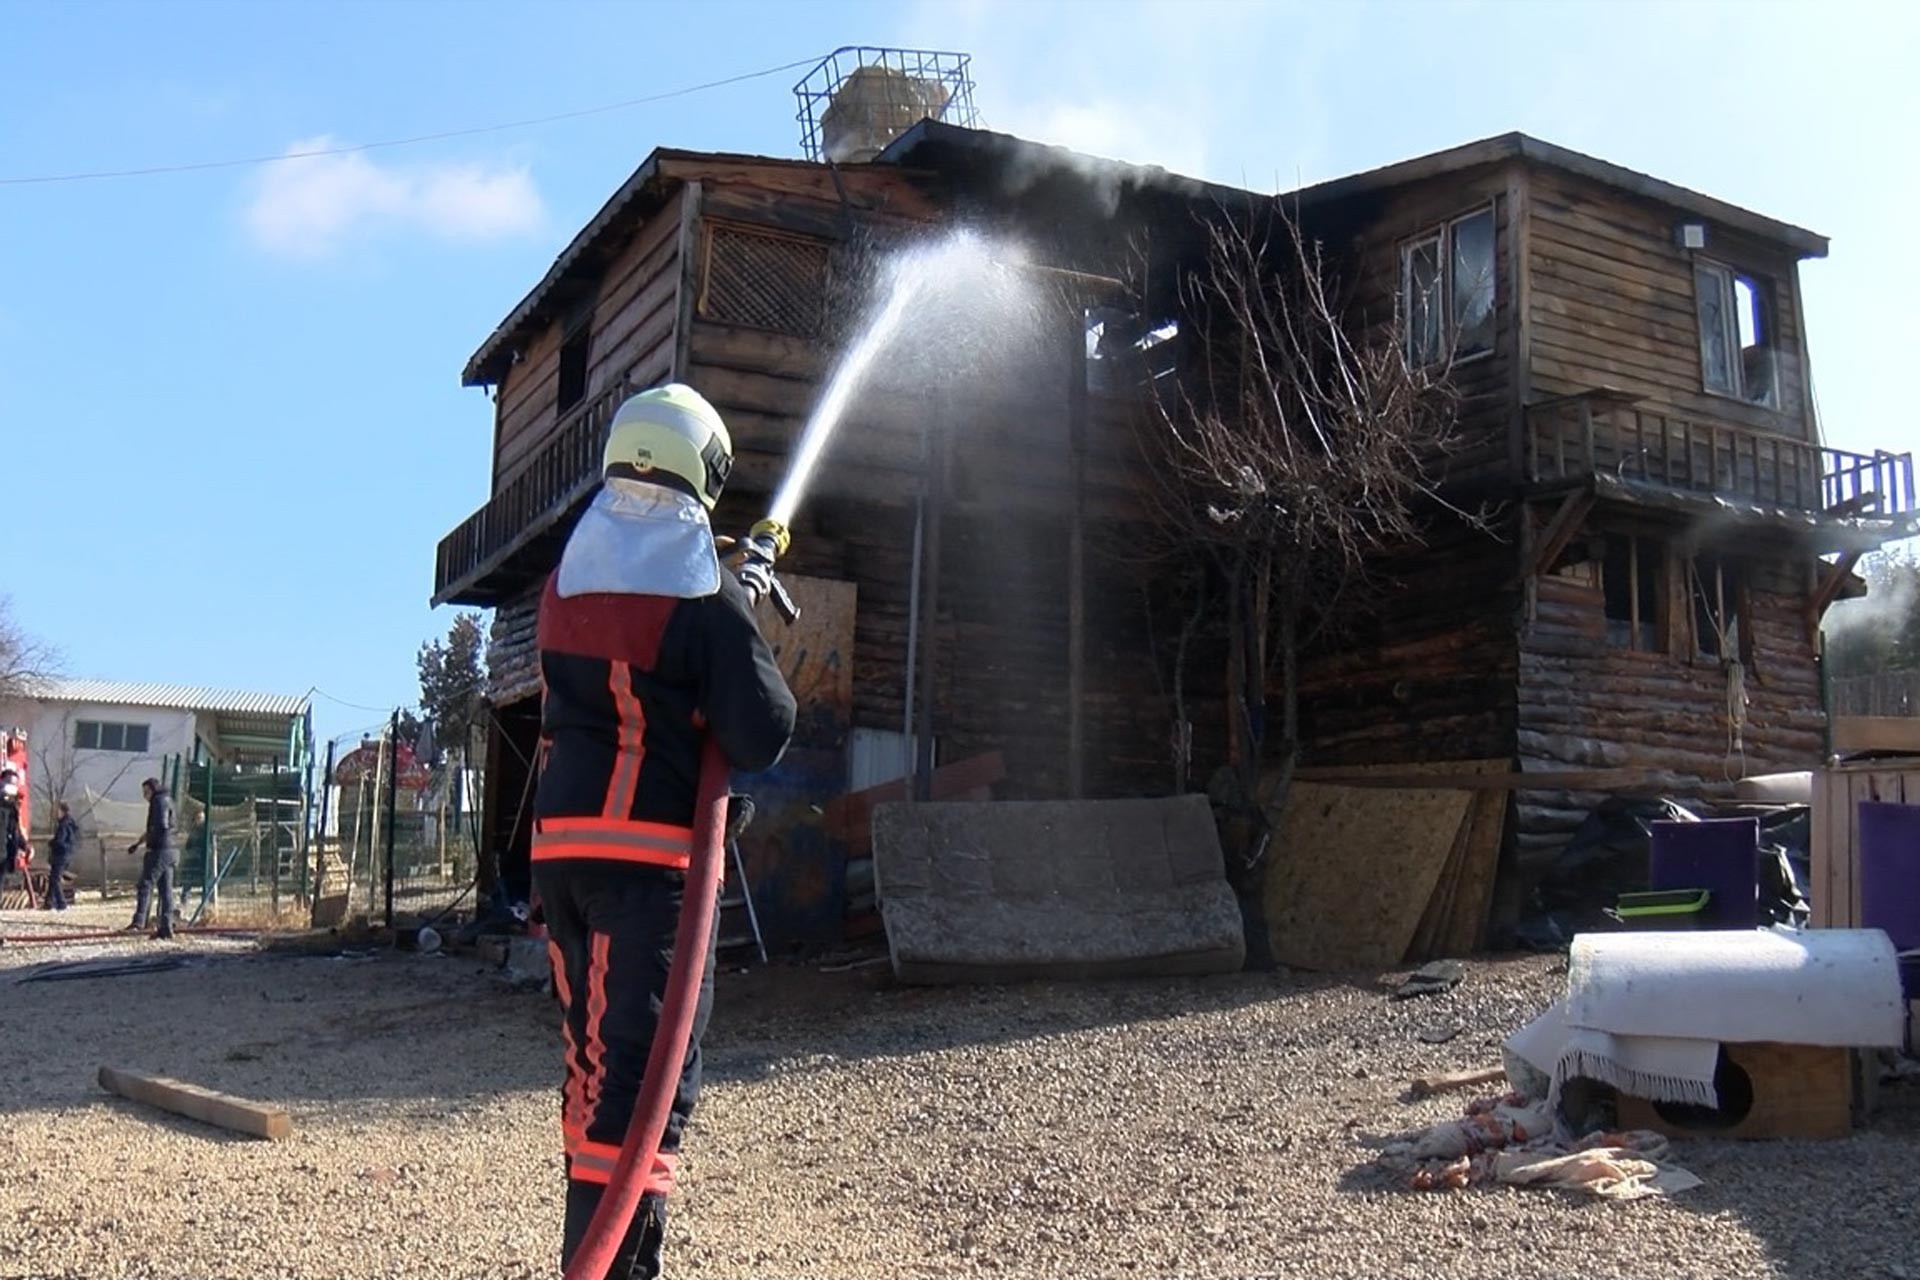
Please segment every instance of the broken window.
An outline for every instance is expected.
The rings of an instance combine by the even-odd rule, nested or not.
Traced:
[[[563,416],[584,399],[587,391],[590,341],[590,326],[582,324],[566,336],[561,347],[558,378],[557,415]]]
[[[1495,338],[1495,228],[1491,207],[1455,219],[1402,247],[1402,311],[1407,328],[1407,359],[1418,367],[1449,359],[1464,359],[1492,351]]]
[[[1716,264],[1696,263],[1696,290],[1704,389],[1769,407],[1776,407],[1776,369],[1770,284],[1763,278]]]
[[[1657,540],[1623,532],[1606,536],[1601,572],[1608,645],[1630,651],[1654,653],[1664,651],[1661,601],[1664,597],[1661,548]]]
[[[1689,562],[1689,590],[1692,606],[1695,651],[1699,656],[1727,661],[1745,659],[1746,653],[1741,617],[1745,610],[1744,583],[1737,565],[1717,556],[1699,554]]]
[[[1407,327],[1408,359],[1414,366],[1421,367],[1439,362],[1444,353],[1443,315],[1444,307],[1441,295],[1441,236],[1435,235],[1408,245],[1403,252],[1403,310]]]
[[[1463,358],[1493,350],[1495,317],[1495,238],[1493,216],[1490,208],[1453,222],[1451,229],[1451,317],[1454,330],[1455,358]]]

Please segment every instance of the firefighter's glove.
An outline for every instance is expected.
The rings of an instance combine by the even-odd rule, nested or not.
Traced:
[[[748,556],[738,569],[739,580],[754,603],[766,598],[772,593],[774,582],[772,565],[760,558]]]
[[[731,841],[738,839],[750,824],[755,814],[755,805],[750,795],[735,793],[729,795],[726,825],[726,840]]]

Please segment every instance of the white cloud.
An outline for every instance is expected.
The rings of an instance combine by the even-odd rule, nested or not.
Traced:
[[[472,165],[383,166],[364,152],[285,159],[264,166],[243,216],[254,241],[270,251],[298,257],[324,257],[349,240],[394,232],[414,232],[456,242],[473,243],[533,233],[545,223],[546,209],[526,169]],[[339,144],[323,136],[297,141],[286,150],[291,154],[323,150]]]

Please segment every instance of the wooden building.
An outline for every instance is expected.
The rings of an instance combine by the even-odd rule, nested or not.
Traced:
[[[1658,769],[1676,790],[1714,789],[1743,774],[1813,765],[1824,748],[1816,627],[1825,604],[1852,587],[1851,558],[1910,527],[1915,506],[1910,456],[1846,454],[1822,444],[1807,365],[1797,263],[1827,250],[1821,236],[1515,133],[1286,195],[1356,287],[1359,324],[1404,316],[1415,357],[1451,352],[1463,419],[1442,480],[1448,497],[1495,513],[1486,528],[1436,523],[1425,543],[1382,567],[1400,587],[1339,649],[1313,655],[1302,680],[1309,764],[1498,759],[1544,771],[1631,765]],[[495,388],[492,496],[439,544],[434,601],[493,607],[488,829],[497,850],[524,857],[526,769],[538,738],[532,604],[572,521],[594,489],[605,426],[622,397],[669,378],[695,385],[727,416],[740,458],[716,523],[742,529],[761,514],[842,343],[842,305],[863,267],[859,246],[955,222],[1008,233],[1047,267],[1130,281],[1124,306],[1173,333],[1180,315],[1175,281],[1204,254],[1203,221],[1270,198],[926,120],[867,163],[827,164],[658,150],[634,173],[471,359],[464,381]],[[1113,301],[1098,280],[1047,274],[1051,311],[994,369],[932,389],[894,383],[861,397],[800,517],[789,562],[808,610],[805,640],[787,644],[808,719],[783,776],[756,782],[793,801],[755,856],[798,936],[832,932],[844,870],[806,808],[854,784],[858,757],[904,751],[907,732],[930,725],[941,761],[1001,751],[1008,796],[1155,794],[1173,785],[1173,718],[1155,632],[1155,585],[1124,553],[1142,515],[1135,431],[1149,411],[1144,389],[1089,360],[1089,306]],[[1596,796],[1520,791],[1508,825],[1510,853],[1535,854],[1562,841]],[[1220,687],[1196,689],[1195,774],[1220,755]]]

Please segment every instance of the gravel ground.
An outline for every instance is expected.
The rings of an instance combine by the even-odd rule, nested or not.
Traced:
[[[1342,979],[1282,975],[956,990],[888,989],[882,968],[830,974],[789,967],[722,977],[708,1079],[670,1229],[669,1274],[718,1280],[874,1280],[980,1274],[1020,1277],[1658,1277],[1920,1277],[1920,1089],[1893,1090],[1872,1129],[1840,1144],[1688,1144],[1682,1158],[1708,1185],[1677,1201],[1616,1205],[1508,1189],[1417,1195],[1384,1183],[1371,1167],[1366,1140],[1456,1115],[1460,1098],[1402,1102],[1408,1076],[1496,1061],[1499,1038],[1551,998],[1562,981],[1549,959],[1479,961],[1451,995],[1393,1004],[1371,974]],[[0,958],[0,1277],[549,1277],[560,1208],[554,1015],[543,996],[505,991],[475,960],[385,953],[363,959],[271,957],[234,941],[18,946],[48,918],[10,911],[0,922]],[[280,1145],[233,1137],[102,1095],[92,1080],[101,1062],[163,1073],[291,1108],[296,1135]],[[23,970],[44,960],[187,952],[191,968],[112,979],[15,986]],[[121,923],[124,905],[71,912],[67,923]],[[1444,1046],[1423,1044],[1418,1031],[1438,1023],[1465,1027]]]

